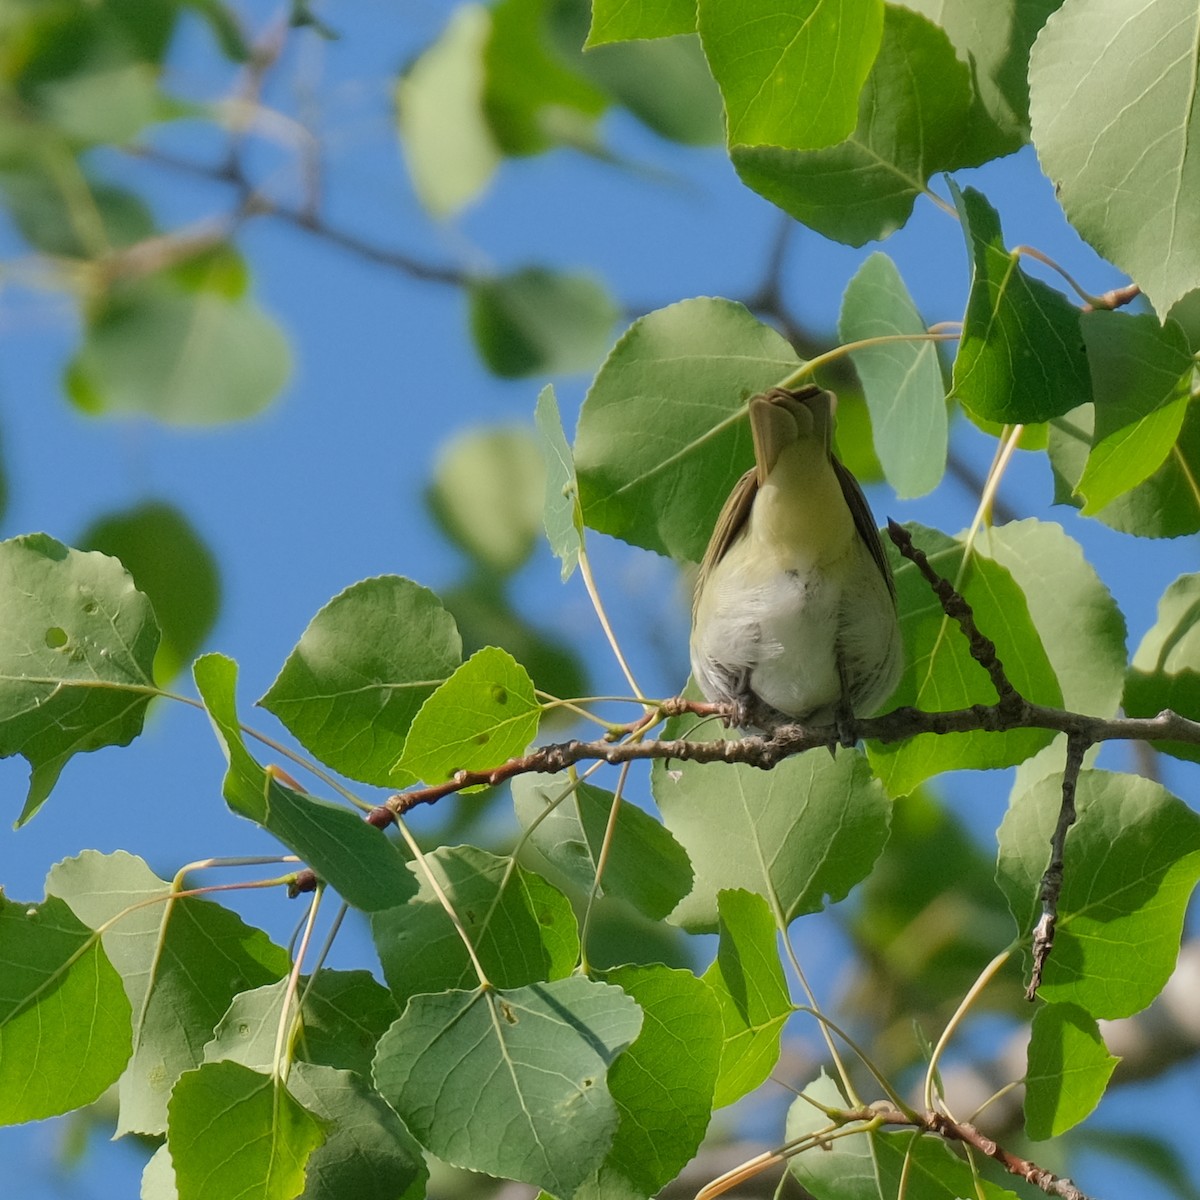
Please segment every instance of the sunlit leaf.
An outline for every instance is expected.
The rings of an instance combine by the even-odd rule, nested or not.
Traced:
[[[1099,1102],[1119,1060],[1108,1053],[1096,1021],[1083,1010],[1072,1004],[1049,1004],[1040,1008],[1033,1019],[1025,1084],[1025,1127],[1029,1136],[1037,1141],[1058,1136],[1087,1117]]]

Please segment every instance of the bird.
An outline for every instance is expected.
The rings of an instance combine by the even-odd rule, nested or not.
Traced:
[[[694,679],[708,701],[729,706],[727,725],[770,732],[784,724],[838,724],[838,741],[848,746],[851,718],[872,715],[894,690],[904,663],[893,576],[873,517],[859,483],[832,451],[836,396],[816,385],[795,389],[773,388],[747,402],[756,464],[738,480],[721,510],[699,570],[693,602],[690,656]]]

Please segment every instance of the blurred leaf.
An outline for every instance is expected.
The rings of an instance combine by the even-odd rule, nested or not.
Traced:
[[[1183,331],[1173,321],[1161,326],[1154,316],[1100,311],[1082,314],[1081,323],[1091,369],[1096,419],[1092,448],[1075,489],[1085,500],[1083,515],[1091,515],[1149,478],[1161,466],[1177,442],[1189,402],[1194,363]]]
[[[541,708],[527,671],[510,655],[497,647],[486,647],[476,652],[427,698],[412,723],[397,770],[432,785],[450,781],[458,771],[483,770],[524,754],[537,733]],[[482,785],[465,790],[478,790]]]
[[[446,217],[463,208],[484,190],[502,158],[483,109],[485,47],[491,35],[491,19],[486,8],[465,3],[454,10],[442,35],[404,72],[396,87],[397,116],[402,144],[415,191],[426,209],[435,217]]]
[[[136,587],[150,599],[162,636],[154,661],[154,676],[163,687],[196,655],[215,622],[220,606],[219,570],[215,558],[182,512],[164,501],[148,501],[126,511],[109,514],[92,523],[79,538],[79,545],[117,558],[133,577]]]
[[[262,411],[283,389],[291,369],[287,341],[279,328],[243,291],[246,268],[234,250],[221,247],[185,264],[130,282],[117,283],[88,313],[83,346],[67,368],[66,387],[71,400],[90,414],[141,413],[172,424],[199,425],[244,419]]]
[[[499,278],[475,280],[469,287],[470,323],[475,344],[489,370],[502,377],[514,378],[532,375],[575,373],[590,368],[603,354],[618,312],[604,288],[589,276],[564,274],[533,266]]]
[[[428,504],[447,535],[477,563],[499,574],[510,574],[526,562],[542,529],[545,471],[536,436],[524,427],[467,430],[443,447],[435,466],[433,481],[427,493]]]
[[[723,1040],[720,1069],[712,1106],[725,1107],[757,1087],[768,1077],[779,1059],[783,1026],[793,1009],[778,954],[776,925],[766,900],[760,895],[739,889],[722,891],[718,896],[719,940],[717,956],[703,976],[716,995],[722,1018]]]
[[[1005,249],[998,215],[983,196],[971,188],[962,193],[951,183],[973,264],[971,287],[953,375],[953,393],[973,415],[1008,424],[1035,423],[1057,417],[1091,399],[1090,377],[1078,309],[1060,293],[1022,272],[1016,254]]]
[[[580,140],[586,140],[586,133],[609,103],[606,95],[564,61],[547,34],[547,7],[555,0],[501,0],[492,7],[492,32],[485,49],[485,78],[484,107],[494,135],[504,154],[515,156],[538,154],[563,142],[569,130]]]
[[[1053,953],[1048,958],[1039,996],[1049,1003],[1075,1003],[1096,1019],[1129,1016],[1144,1009],[1160,991],[1175,967],[1186,905],[1200,874],[1200,817],[1155,782],[1139,777],[1086,769],[1080,774],[1076,795],[1077,818],[1066,844],[1066,864]],[[997,876],[1022,937],[1027,936],[1039,914],[1039,882],[1048,862],[1049,844],[1061,804],[1061,779],[1050,775],[1013,800],[998,832],[999,852]]]
[[[642,1023],[642,1011],[621,989],[576,976],[517,989],[485,989],[416,996],[381,1041],[375,1064],[375,1081],[384,1097],[423,1144],[444,1161],[473,1170],[528,1182],[559,1195],[570,1195],[602,1164],[611,1147],[620,1116],[605,1078],[615,1058],[636,1039]]]
[[[509,989],[569,975],[578,963],[579,945],[576,917],[567,898],[543,878],[503,858],[471,846],[441,847],[424,859],[455,910],[491,983]],[[414,865],[411,870],[421,884],[418,896],[404,904],[371,915],[371,930],[388,985],[400,1008],[418,994],[477,984],[478,975],[461,939],[424,872]]]
[[[859,94],[880,46],[884,9],[883,0],[803,0],[781,7],[766,0],[744,0],[735,6],[716,0],[699,0],[696,21],[708,61],[726,102],[729,144],[768,145],[804,150],[830,146],[848,137],[855,125]]]
[[[301,1006],[296,1034],[288,1038],[294,1060],[354,1072],[369,1080],[375,1044],[400,1011],[392,995],[365,970],[341,971],[322,969],[311,979],[305,975],[300,982]],[[268,1071],[273,1067],[284,998],[291,996],[288,978],[239,993],[232,1001],[204,1048],[204,1062],[233,1061],[255,1070]],[[289,1021],[296,1016],[293,996]]]
[[[1017,1194],[982,1177],[975,1168],[952,1150],[944,1139],[914,1136],[911,1131],[885,1132],[874,1131],[829,1139],[789,1159],[790,1170],[803,1186],[824,1200],[859,1200],[863,1195],[904,1196],[911,1200],[1017,1200]],[[800,1097],[789,1107],[786,1134],[789,1141],[830,1128],[831,1122],[821,1110]],[[804,1095],[827,1107],[844,1110],[849,1106],[833,1080],[823,1074],[802,1089]]]
[[[1132,276],[1161,317],[1183,295],[1200,285],[1200,214],[1191,199],[1200,184],[1197,137],[1200,18],[1191,0],[1161,0],[1133,9],[1119,0],[1067,0],[1047,22],[1030,58],[1031,119],[1038,156],[1073,227],[1104,257]],[[1136,174],[1137,188],[1128,186]]]
[[[183,4],[195,10],[206,22],[218,45],[227,58],[234,62],[241,63],[247,62],[252,54],[252,49],[243,32],[237,12],[218,0],[182,0]]]
[[[556,397],[552,385],[547,385],[538,396],[535,419],[545,466],[545,484],[543,519],[546,535],[552,550],[561,561],[561,577],[564,584],[575,571],[583,545],[583,522],[579,498],[579,486],[572,452],[563,429]]]
[[[361,815],[348,808],[284,786],[256,762],[245,747],[236,709],[236,662],[217,654],[209,654],[196,661],[193,671],[195,683],[229,763],[222,791],[231,810],[259,824],[284,844],[349,903],[365,911],[375,911],[400,903],[413,893],[413,887],[402,852],[380,829],[365,822]]]
[[[574,883],[589,893],[593,887],[615,797],[611,792],[560,773],[551,776],[517,775],[511,786],[517,816],[537,851]],[[655,819],[627,800],[620,805],[612,832],[600,894],[622,898],[651,919],[664,920],[691,889],[694,876],[686,854],[672,835]]]
[[[303,1200],[421,1200],[429,1174],[421,1147],[375,1090],[357,1074],[305,1062],[293,1063],[287,1079],[289,1093],[325,1125],[326,1140],[308,1159]]]
[[[619,967],[605,976],[605,982],[617,985],[637,1002],[645,1015],[638,1037],[610,1068],[609,1085],[620,1119],[609,1155],[596,1174],[574,1192],[574,1200],[616,1200],[620,1196],[651,1197],[676,1176],[697,1151],[709,1123],[722,1042],[721,1013],[712,990],[688,971],[671,970],[661,965]]]
[[[1138,1167],[1184,1200],[1200,1200],[1200,1188],[1194,1179],[1190,1166],[1176,1147],[1166,1140],[1167,1130],[1162,1136],[1109,1128],[1075,1130],[1071,1137],[1071,1144]]]
[[[904,225],[933,173],[963,165],[962,150],[972,97],[969,74],[943,32],[920,15],[892,5],[886,7],[882,44],[857,101],[857,123],[844,140],[819,150],[790,150],[778,145],[734,146],[731,157],[742,181],[802,223],[831,238],[855,246],[884,238]]]
[[[1030,519],[993,526],[980,535],[980,547],[993,560],[1006,569],[1022,590],[1032,619],[1062,692],[1064,706],[1070,710],[1105,717],[1115,716],[1120,706],[1127,660],[1125,621],[1112,596],[1084,555],[1082,548],[1058,524]]]
[[[924,552],[937,572],[952,581],[973,609],[977,626],[995,643],[998,657],[1017,692],[1035,702],[1060,707],[1063,695],[1023,594],[1006,568],[989,558],[977,543],[964,570],[962,542],[925,527],[909,524],[914,544]],[[905,672],[890,704],[940,712],[996,702],[997,696],[987,673],[972,658],[967,640],[956,623],[946,617],[939,601],[912,563],[893,558],[905,655]],[[900,743],[868,745],[870,763],[892,796],[905,794],[927,779],[948,770],[1008,767],[1025,760],[1053,739],[1049,730],[1016,729],[1008,731],[919,736]]]
[[[1133,658],[1124,693],[1124,708],[1129,717],[1152,717],[1167,708],[1194,720],[1200,719],[1200,575],[1191,574],[1178,577],[1159,599],[1156,624],[1145,634]],[[1189,761],[1200,761],[1200,746],[1165,741],[1154,743],[1159,749]]]
[[[30,785],[18,825],[30,819],[46,800],[66,763],[73,755],[111,745],[128,745],[141,731],[147,706],[154,693],[152,666],[159,639],[149,599],[139,592],[119,562],[100,554],[75,551],[41,533],[0,542],[0,652],[0,758],[20,753],[31,766]]]
[[[1119,1059],[1108,1053],[1096,1021],[1082,1009],[1072,1004],[1051,1004],[1043,1005],[1034,1015],[1028,1052],[1028,1066],[1025,1078],[1025,1129],[1029,1137],[1039,1141],[1058,1136],[1089,1116],[1102,1097]]]
[[[308,1156],[325,1140],[323,1123],[292,1097],[277,1076],[258,1073],[232,1062],[208,1063],[183,1075],[172,1092],[167,1140],[180,1200],[227,1200],[232,1195],[251,1194],[264,1200],[291,1200],[302,1193]]]
[[[1193,402],[1187,406],[1178,440],[1161,466],[1143,483],[1117,498],[1094,514],[1097,520],[1119,531],[1144,537],[1171,538],[1200,531],[1200,490],[1193,464],[1200,462],[1200,404]],[[1055,502],[1080,506],[1074,490],[1084,470],[1093,440],[1094,406],[1087,403],[1051,423],[1047,450],[1055,477]]]
[[[948,431],[945,393],[936,343],[931,341],[890,342],[850,352],[863,386],[875,436],[875,447],[888,480],[901,499],[924,495],[938,485],[945,471]],[[839,336],[844,343],[867,339],[924,333],[926,328],[892,260],[878,251],[867,259],[847,286],[839,319]]]
[[[593,0],[591,26],[587,43],[589,47],[613,41],[657,38],[694,32],[696,28],[696,0],[641,0],[632,4],[627,0]]]
[[[641,317],[622,335],[598,373],[584,402],[574,448],[584,520],[591,528],[673,557],[699,562],[725,496],[753,459],[746,409],[747,398],[788,378],[800,365],[789,343],[735,302],[703,298],[684,301]]]
[[[63,901],[52,896],[40,905],[20,903],[0,895],[0,1025],[0,1124],[11,1125],[55,1116],[91,1103],[117,1080],[130,1056],[130,1005],[117,974],[102,947],[100,937],[78,919]]]
[[[721,96],[710,71],[698,38],[694,34],[678,37],[663,37],[654,41],[639,40],[607,45],[596,44],[579,58],[581,70],[650,129],[661,136],[686,145],[712,145],[724,140],[724,116]],[[559,4],[559,13],[578,14],[583,21],[568,23],[572,39],[568,44],[578,47],[586,24],[586,10]]]
[[[824,749],[785,759],[769,773],[744,764],[655,761],[651,777],[654,796],[667,827],[686,850],[696,876],[693,889],[671,918],[689,931],[712,930],[718,923],[718,892],[742,887],[771,899],[786,923],[801,914],[821,911],[828,901],[840,900],[869,873],[887,838],[891,805],[860,753],[842,750],[834,760]],[[697,737],[695,718],[672,722],[668,736]]]
[[[8,213],[23,238],[35,249],[51,256],[81,259],[97,258],[113,250],[124,249],[155,234],[154,219],[141,198],[126,189],[84,178],[78,180],[68,171],[75,187],[67,187],[59,172],[45,169],[45,159],[56,153],[66,155],[67,149],[43,150],[39,161],[21,164],[19,169],[0,170],[0,184]]]
[[[383,576],[353,584],[323,607],[312,620],[260,704],[275,715],[311,753],[346,776],[383,787],[398,787],[413,780],[396,772],[408,729],[422,703],[461,662],[461,641],[453,620],[432,592],[400,576]]]
[[[943,28],[953,44],[961,61],[970,65],[972,83],[976,94],[969,134],[962,148],[962,166],[977,165],[1014,152],[1028,140],[1029,110],[1029,58],[1032,45],[1049,14],[1059,7],[1063,0],[991,0],[984,6],[975,0],[908,0],[907,5]]]
[[[486,646],[501,646],[525,667],[537,688],[560,698],[578,697],[589,693],[584,665],[571,644],[525,622],[521,614],[513,609],[501,581],[492,575],[476,574],[441,595],[442,602],[457,624],[461,634],[465,653],[471,653]],[[568,720],[570,715],[560,708],[549,708],[543,714],[542,723]]]
[[[47,892],[62,898],[82,921],[94,928],[119,918],[103,935],[105,950],[122,979],[134,1016],[133,1056],[120,1081],[120,1113],[116,1133],[161,1133],[167,1128],[167,1102],[178,1076],[202,1062],[202,1048],[236,993],[282,978],[290,964],[287,953],[233,912],[205,899],[172,896],[172,886],[152,872],[142,859],[121,851],[108,855],[89,850],[55,865],[47,878]]]

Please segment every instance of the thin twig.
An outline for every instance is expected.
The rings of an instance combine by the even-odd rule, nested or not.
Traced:
[[[1062,787],[1062,799],[1058,818],[1051,842],[1050,862],[1042,877],[1039,893],[1042,910],[1040,918],[1033,932],[1032,950],[1033,962],[1030,979],[1024,997],[1032,1003],[1042,982],[1043,970],[1054,943],[1058,913],[1058,904],[1064,879],[1065,863],[1065,841],[1069,830],[1076,820],[1075,796],[1078,778],[1089,742],[1077,734],[1068,737]]]

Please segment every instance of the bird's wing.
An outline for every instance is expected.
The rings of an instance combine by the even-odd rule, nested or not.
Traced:
[[[731,491],[719,514],[699,569],[693,596],[693,621],[695,617],[697,604],[707,578],[713,568],[724,556],[729,547],[745,524],[758,489],[758,482],[755,468],[751,468],[741,476]]]
[[[883,576],[894,601],[896,597],[894,578],[871,510],[859,483],[849,469],[845,467],[835,455],[831,454],[830,459],[859,534],[865,543]]]

